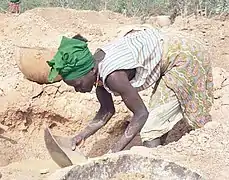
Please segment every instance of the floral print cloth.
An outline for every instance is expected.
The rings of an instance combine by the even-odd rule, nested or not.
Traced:
[[[209,56],[204,47],[200,42],[194,38],[189,37],[185,35],[179,34],[176,35],[167,33],[167,40],[168,44],[166,53],[162,62],[162,69],[163,73],[160,80],[164,83],[158,82],[157,90],[154,91],[151,97],[149,108],[153,108],[159,105],[169,101],[170,97],[175,94],[181,106],[184,118],[188,120],[189,124],[195,129],[204,126],[207,122],[211,121],[211,117],[209,113],[213,102],[213,81],[211,64]]]

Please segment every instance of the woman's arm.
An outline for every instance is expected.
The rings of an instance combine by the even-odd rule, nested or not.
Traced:
[[[115,144],[111,150],[112,152],[116,152],[124,149],[128,144],[142,128],[144,125],[148,117],[148,111],[143,101],[135,88],[130,84],[127,73],[124,71],[116,71],[114,72],[108,76],[106,82],[108,87],[114,92],[116,92],[120,94],[125,104],[129,110],[133,112],[133,116],[124,134],[119,141]]]
[[[107,92],[104,88],[99,86],[99,87],[96,88],[96,94],[98,99],[100,103],[100,108],[98,112],[92,121],[90,121],[86,128],[81,132],[73,138],[72,145],[72,149],[74,150],[77,144],[78,144],[83,140],[84,140],[95,133],[96,132],[103,126],[108,122],[115,113],[115,110],[112,97],[110,93]]]

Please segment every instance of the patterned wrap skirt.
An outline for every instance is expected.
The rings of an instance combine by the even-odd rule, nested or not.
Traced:
[[[209,56],[209,54],[202,43],[194,37],[190,37],[190,35],[178,33],[173,33],[165,33],[165,41],[164,52],[161,67],[161,77],[158,81],[152,92],[148,106],[149,112],[149,117],[146,122],[140,133],[141,137],[143,141],[149,141],[161,136],[171,130],[177,122],[183,119],[187,120],[190,125],[193,129],[203,127],[207,122],[211,121],[210,111],[213,103],[213,81],[211,63]]]

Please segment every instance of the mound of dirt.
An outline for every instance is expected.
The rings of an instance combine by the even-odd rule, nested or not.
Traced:
[[[223,69],[229,70],[229,51],[228,53],[229,47],[229,30],[228,32],[229,25],[229,21],[223,21],[212,19],[208,19],[203,17],[197,16],[192,16],[188,18],[177,17],[174,23],[170,28],[175,29],[187,32],[200,38],[204,41],[210,52],[212,52],[211,56],[212,58],[213,66],[218,67],[225,68]]]
[[[116,30],[118,26],[125,22],[130,23],[127,18],[119,14],[110,12],[108,11],[104,12],[88,11],[76,11],[72,9],[54,8],[38,8],[31,10],[27,11],[24,13],[8,22],[8,26],[5,30],[5,33],[10,35],[16,45],[28,46],[49,47],[56,48],[59,44],[62,35],[71,36],[75,35],[79,33],[86,37],[90,42],[102,43],[107,41],[112,37],[116,36]]]

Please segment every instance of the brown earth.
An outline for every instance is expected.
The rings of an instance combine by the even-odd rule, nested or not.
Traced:
[[[0,122],[9,128],[6,132],[0,129],[0,162],[2,179],[34,180],[43,179],[57,167],[51,160],[45,147],[43,137],[43,127],[48,125],[56,135],[73,135],[83,129],[98,109],[99,105],[94,92],[86,94],[75,93],[72,88],[66,86],[62,81],[51,85],[42,85],[26,80],[16,65],[15,50],[17,45],[34,47],[35,46],[56,48],[62,35],[70,36],[80,33],[90,40],[89,46],[93,52],[97,47],[117,37],[119,28],[126,24],[141,23],[140,18],[129,19],[121,15],[107,11],[100,12],[88,11],[77,11],[69,9],[53,8],[42,9],[38,8],[24,13],[18,16],[0,14],[0,65],[1,69],[0,78]],[[223,21],[219,19],[208,19],[201,17],[192,17],[183,19],[177,16],[176,22],[167,29],[184,31],[203,39],[212,54],[212,59],[214,70],[215,92],[215,103],[212,111],[213,121],[200,130],[193,131],[179,139],[189,130],[186,124],[182,122],[178,124],[168,138],[166,145],[150,151],[156,156],[174,161],[198,172],[209,179],[229,179],[229,141],[227,137],[229,133],[229,121],[227,121],[229,112],[229,72],[229,21]],[[121,135],[131,114],[117,96],[115,103],[117,113],[107,125],[87,140],[85,144],[81,149],[89,157],[99,156],[107,152],[111,146]],[[145,102],[148,98],[149,92],[145,91],[140,94]],[[135,137],[134,145],[140,145],[139,137]],[[40,170],[48,169],[48,173],[41,174]]]

